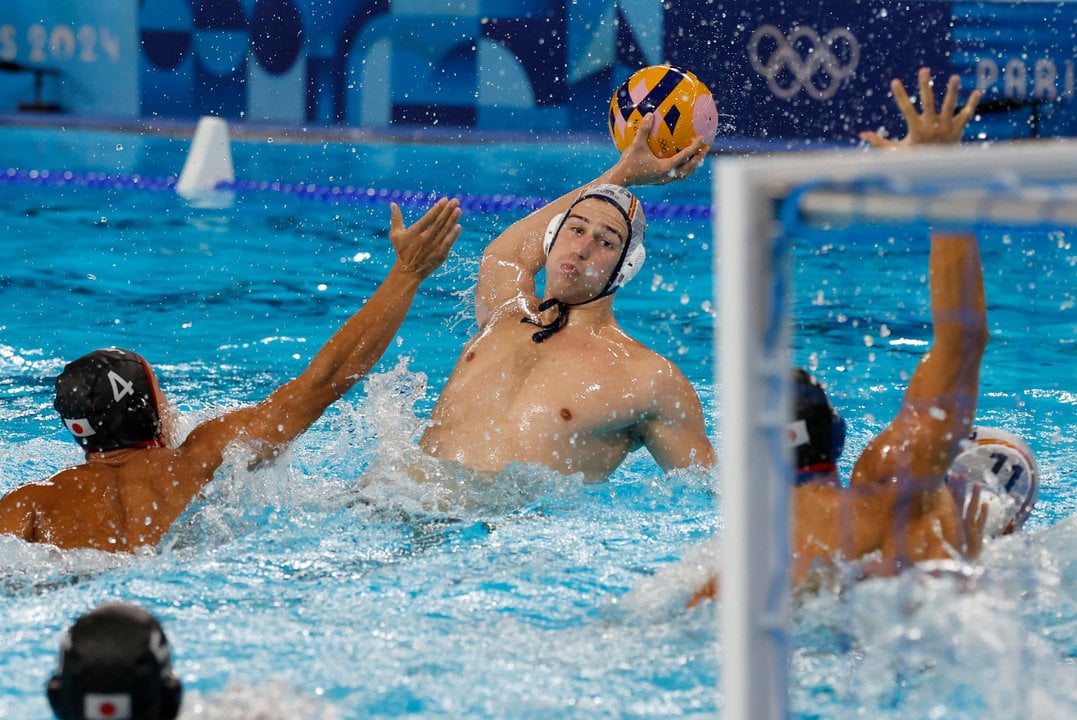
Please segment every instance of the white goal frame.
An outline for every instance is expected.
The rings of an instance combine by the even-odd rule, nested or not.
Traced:
[[[715,336],[718,371],[719,482],[723,516],[721,597],[722,661],[720,706],[725,720],[778,720],[789,715],[790,610],[787,569],[788,539],[788,457],[783,443],[789,408],[786,390],[789,366],[789,274],[776,211],[778,201],[806,183],[844,183],[866,178],[885,178],[897,185],[928,182],[947,189],[936,196],[911,198],[881,191],[867,199],[825,191],[806,193],[801,206],[842,213],[855,205],[858,215],[963,223],[972,228],[978,221],[1033,222],[1046,215],[1072,225],[1077,217],[1077,141],[1061,140],[914,148],[898,152],[859,150],[742,157],[721,157],[714,161],[713,204],[716,209],[714,272],[719,309]],[[1043,182],[1059,183],[1054,190],[1044,193]]]

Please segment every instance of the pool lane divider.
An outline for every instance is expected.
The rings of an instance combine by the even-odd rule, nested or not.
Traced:
[[[321,202],[368,204],[386,204],[394,202],[403,206],[430,206],[438,199],[438,195],[413,191],[284,183],[277,181],[236,181],[227,121],[214,116],[203,116],[199,120],[179,178],[146,178],[135,175],[120,175],[11,169],[0,175],[0,184],[17,184],[173,191],[196,207],[221,209],[231,207],[236,192],[275,192]],[[549,199],[500,195],[463,194],[456,196],[464,212],[532,211],[550,203]],[[644,204],[644,212],[652,218],[707,219],[711,217],[711,206],[666,205]]]
[[[404,190],[367,188],[351,186],[326,186],[303,183],[236,180],[231,182],[218,182],[213,189],[219,192],[252,193],[266,192],[283,194],[311,201],[347,204],[386,204],[393,202],[405,207],[429,207],[442,195]],[[60,187],[80,187],[121,190],[142,190],[162,192],[175,192],[178,179],[174,177],[159,177],[91,172],[9,169],[0,172],[0,185],[22,185]],[[465,212],[530,212],[543,206],[553,199],[497,194],[455,194]],[[649,219],[709,220],[712,216],[711,206],[668,203],[644,203],[644,209]]]

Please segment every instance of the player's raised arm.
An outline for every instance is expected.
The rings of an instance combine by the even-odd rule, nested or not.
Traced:
[[[191,433],[182,449],[198,462],[219,464],[224,447],[234,440],[248,441],[259,456],[273,455],[317,420],[327,407],[351,389],[377,362],[403,322],[421,283],[443,263],[462,229],[457,222],[461,214],[458,201],[443,198],[410,227],[405,227],[399,206],[392,204],[390,236],[396,255],[395,262],[377,290],[358,312],[351,316],[321,348],[301,375],[283,385],[260,403],[205,422]]]

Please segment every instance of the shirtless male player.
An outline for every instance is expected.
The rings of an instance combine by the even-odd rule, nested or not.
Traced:
[[[643,240],[646,225],[642,207],[626,186],[667,183],[690,176],[706,157],[700,138],[671,158],[656,158],[645,141],[655,117],[645,116],[633,141],[609,171],[510,226],[486,248],[481,262],[475,302],[479,330],[464,348],[436,404],[419,446],[431,456],[460,463],[478,471],[496,473],[513,463],[538,463],[567,475],[581,472],[585,481],[604,482],[632,450],[645,446],[664,471],[694,465],[709,469],[715,462],[715,454],[706,434],[701,403],[691,384],[674,364],[627,335],[616,322],[613,312],[614,292],[637,273],[644,259]],[[545,286],[541,298],[536,288],[536,276],[545,268]]]
[[[115,349],[95,351],[68,364],[57,380],[55,407],[87,455],[83,464],[61,471],[46,481],[20,486],[0,500],[0,532],[60,547],[132,552],[139,547],[156,545],[192,499],[213,477],[229,444],[242,443],[253,462],[275,458],[284,446],[312,425],[332,403],[339,399],[375,365],[403,322],[421,283],[443,263],[460,232],[458,201],[441,199],[414,224],[405,228],[400,208],[393,203],[389,236],[396,254],[394,265],[370,299],[335,332],[301,375],[281,386],[261,402],[202,422],[183,441],[173,442],[169,406],[148,363],[134,352]]]

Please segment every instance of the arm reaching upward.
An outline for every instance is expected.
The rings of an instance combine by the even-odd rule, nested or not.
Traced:
[[[413,226],[405,228],[399,207],[393,204],[389,235],[396,253],[396,262],[370,300],[344,323],[319,351],[303,373],[280,387],[261,403],[206,421],[194,429],[179,448],[160,444],[125,446],[87,453],[87,462],[60,472],[44,482],[25,485],[0,499],[0,533],[10,533],[28,541],[51,543],[64,548],[89,547],[110,551],[128,550],[157,543],[196,494],[211,480],[222,462],[225,448],[234,441],[244,442],[256,461],[272,457],[304,430],[372,368],[398,330],[422,282],[443,263],[460,232],[458,203],[442,199]],[[156,388],[156,379],[143,360],[149,385]],[[158,413],[164,404],[158,399]]]
[[[970,234],[932,233],[929,267],[929,283],[934,334],[933,346],[920,363],[909,384],[898,417],[869,445],[854,468],[852,484],[880,482],[900,471],[916,478],[933,478],[940,482],[957,450],[957,443],[968,435],[976,406],[980,365],[988,336],[981,264],[977,239]],[[918,112],[900,79],[890,81],[894,99],[908,126],[908,135],[895,143],[869,131],[859,135],[876,148],[897,149],[932,143],[957,144],[972,116],[982,93],[974,90],[960,110],[956,112],[960,78],[950,76],[941,106],[937,111],[930,69],[922,66],[918,72],[919,98],[922,111]]]
[[[632,141],[612,167],[597,178],[565,194],[510,226],[487,247],[483,255],[476,293],[476,316],[480,327],[486,324],[494,311],[511,302],[515,310],[524,310],[520,306],[534,303],[536,292],[535,277],[544,267],[543,237],[550,221],[557,215],[566,211],[585,187],[600,183],[608,183],[625,187],[645,185],[659,185],[687,178],[699,168],[706,156],[702,146],[702,137],[697,137],[690,146],[668,158],[658,158],[647,145],[647,137],[654,122],[654,114],[648,114],[642,120]]]
[[[214,467],[220,464],[223,450],[233,440],[242,439],[264,449],[264,456],[272,456],[316,421],[328,406],[344,395],[375,365],[401,325],[415,297],[420,284],[443,263],[461,231],[458,221],[461,212],[457,201],[443,198],[411,227],[405,227],[400,209],[394,202],[391,208],[390,238],[396,254],[394,265],[372,297],[337,330],[314,357],[304,373],[280,387],[261,403],[206,421],[192,432],[180,450],[192,461]]]
[[[929,279],[934,336],[932,346],[919,363],[911,379],[898,414],[886,429],[870,443],[855,465],[852,484],[887,482],[898,476],[925,483],[917,486],[923,492],[941,485],[951,461],[958,451],[960,442],[968,436],[976,410],[981,362],[988,338],[982,269],[977,239],[972,235],[933,234],[931,241]]]

